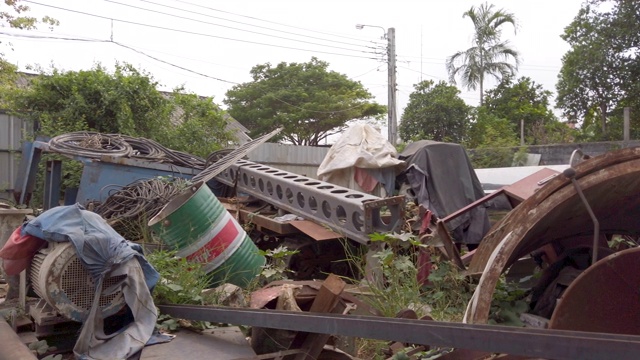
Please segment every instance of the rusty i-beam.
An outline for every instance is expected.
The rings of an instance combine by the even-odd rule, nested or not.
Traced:
[[[557,330],[509,327],[505,326],[454,323],[366,316],[295,312],[274,310],[178,305],[162,305],[158,307],[162,313],[184,319],[273,328],[286,330],[357,337],[463,349],[477,350],[523,356],[561,360],[586,359],[598,360],[603,359],[634,360],[640,358],[640,336],[624,335]]]

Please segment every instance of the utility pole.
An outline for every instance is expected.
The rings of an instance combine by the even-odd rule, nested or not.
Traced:
[[[387,47],[388,82],[388,140],[394,147],[397,143],[397,112],[396,89],[397,86],[396,81],[396,60],[395,37],[395,28],[389,28],[385,31],[383,27],[375,25],[356,24],[356,29],[362,30],[365,27],[376,27],[382,29],[384,32],[384,38],[386,38],[388,42]]]
[[[388,44],[387,48],[388,56],[388,117],[388,140],[394,147],[397,143],[397,116],[396,93],[396,60],[395,37],[395,28],[389,28],[386,35],[387,35]]]

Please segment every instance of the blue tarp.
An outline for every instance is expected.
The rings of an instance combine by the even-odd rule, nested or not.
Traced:
[[[140,245],[127,241],[110,226],[105,221],[100,215],[84,209],[80,204],[65,206],[59,206],[46,211],[23,226],[22,234],[28,234],[47,241],[62,242],[68,241],[72,242],[82,263],[95,281],[104,276],[118,265],[123,263],[136,256],[144,273],[147,286],[151,290],[159,279],[159,274],[144,257]]]
[[[150,292],[159,279],[159,274],[147,261],[142,254],[140,246],[126,240],[107,224],[105,220],[97,214],[86,210],[80,204],[52,208],[23,226],[22,233],[31,235],[47,241],[60,242],[72,242],[82,263],[90,275],[94,278],[96,285],[92,306],[74,348],[74,353],[77,359],[88,360],[126,359],[140,351],[152,337],[157,319],[157,311]],[[118,284],[118,290],[122,292],[135,320],[119,331],[109,335],[104,333],[102,313],[99,309],[99,303],[103,281],[108,276],[126,275],[125,280]]]

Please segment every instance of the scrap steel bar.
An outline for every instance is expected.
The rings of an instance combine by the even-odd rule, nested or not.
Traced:
[[[489,325],[468,324],[363,316],[292,312],[273,310],[263,310],[238,308],[172,305],[162,305],[158,307],[162,313],[185,319],[254,326],[288,330],[358,337],[463,349],[478,350],[515,355],[556,359],[581,359],[585,360],[616,359],[640,359],[640,336],[510,327]]]
[[[238,190],[265,201],[281,209],[305,218],[327,226],[336,232],[361,243],[365,244],[369,242],[369,234],[376,232],[390,232],[397,231],[402,222],[404,197],[400,196],[386,198],[382,198],[340,186],[244,160],[240,160],[223,171],[215,179],[229,186],[237,186]],[[387,212],[383,213],[385,208]]]
[[[246,154],[253,150],[258,146],[269,140],[283,129],[279,128],[269,133],[264,135],[256,139],[250,141],[233,150],[221,159],[217,161],[192,178],[193,182],[201,181],[206,182],[212,179],[234,163],[246,156]]]

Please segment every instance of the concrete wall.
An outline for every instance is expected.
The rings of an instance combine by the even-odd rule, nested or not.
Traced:
[[[579,149],[586,155],[595,156],[611,151],[624,148],[640,146],[640,140],[633,140],[626,142],[622,141],[566,144],[530,146],[526,147],[526,153],[541,154],[540,165],[559,165],[568,164],[571,156],[574,150]],[[468,151],[471,156],[478,150],[472,149]],[[514,147],[512,150],[514,154],[520,149]]]

